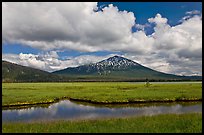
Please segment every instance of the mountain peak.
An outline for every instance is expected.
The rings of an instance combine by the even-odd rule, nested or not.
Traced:
[[[98,66],[103,67],[107,67],[115,69],[126,69],[132,66],[138,66],[139,64],[133,61],[123,57],[115,55],[115,56],[109,58],[101,61],[95,64]]]
[[[115,60],[122,59],[126,59],[126,58],[116,55],[107,59],[108,60]]]
[[[103,61],[116,61],[117,62],[123,61],[123,62],[130,62],[135,64],[139,64],[129,59],[128,59],[121,56],[115,55],[115,56],[107,58],[109,59],[103,60]],[[102,62],[102,61],[101,62]]]
[[[112,57],[109,58],[123,58],[123,57],[116,55]]]

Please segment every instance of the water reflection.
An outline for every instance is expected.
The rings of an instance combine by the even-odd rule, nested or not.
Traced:
[[[72,102],[69,101],[69,100],[65,100],[58,103],[53,104],[46,108],[40,107],[33,107],[25,109],[7,110],[3,110],[2,113],[2,120],[3,122],[14,121],[23,121],[27,122],[34,121],[60,120],[62,119],[65,120],[89,119],[103,118],[114,117],[125,117],[132,116],[153,115],[159,114],[174,113],[183,113],[198,112],[202,112],[202,102],[194,103],[186,103],[182,104],[182,103],[177,104],[173,103],[152,104],[140,105],[139,104],[133,105],[121,105],[109,106],[111,105],[105,106],[95,106],[87,104],[80,104]]]

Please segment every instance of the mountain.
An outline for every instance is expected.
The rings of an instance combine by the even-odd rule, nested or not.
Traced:
[[[5,61],[2,61],[2,82],[48,82],[57,81],[61,81],[64,79],[61,76],[57,75],[55,75],[51,73],[37,69],[36,69],[29,67],[23,66],[16,64]]]
[[[154,80],[191,80],[202,79],[202,77],[191,77],[181,76],[170,74],[163,73],[149,68],[141,65],[136,62],[133,61],[123,57],[118,56],[114,56],[96,63],[84,65],[76,67],[71,67],[53,72],[54,74],[58,74],[70,76],[74,76],[79,79],[84,79],[95,80],[93,79],[100,80],[131,80],[143,80],[147,79]]]

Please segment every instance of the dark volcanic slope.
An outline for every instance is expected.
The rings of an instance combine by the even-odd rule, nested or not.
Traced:
[[[19,65],[5,61],[2,61],[2,81],[5,82],[44,82],[55,81],[59,81],[60,79],[58,75],[54,75],[48,72],[37,69],[31,68],[32,67],[27,67]]]
[[[147,79],[145,78],[152,79],[183,79],[186,77],[174,75],[172,74],[168,74],[156,71],[141,65],[133,61],[122,57],[116,56],[114,56],[102,61],[92,64],[84,65],[76,67],[72,67],[57,71],[56,71],[52,73],[59,74],[60,74],[72,76],[84,76],[88,77],[92,76],[92,77],[111,78],[126,78],[143,79]]]

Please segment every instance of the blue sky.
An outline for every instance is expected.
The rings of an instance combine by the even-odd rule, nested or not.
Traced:
[[[178,24],[178,21],[184,16],[187,11],[197,10],[200,11],[202,10],[202,6],[201,2],[99,2],[98,4],[99,6],[103,5],[107,5],[111,3],[119,8],[119,10],[124,10],[132,12],[134,12],[137,19],[136,20],[137,23],[141,24],[145,24],[147,21],[147,19],[152,17],[156,15],[155,14],[159,13],[168,18],[169,19],[169,23],[170,25],[174,25]]]
[[[181,20],[182,17],[185,16],[186,12],[189,11],[197,10],[202,12],[202,6],[201,2],[99,2],[98,4],[99,8],[101,5],[102,7],[112,4],[118,7],[120,11],[125,10],[134,13],[136,18],[136,23],[140,24],[144,24],[147,23],[148,18],[150,18],[154,16],[158,13],[162,14],[164,17],[168,18],[168,23],[172,26],[176,25],[180,23],[179,20]],[[153,31],[152,27],[147,29],[147,34],[151,34]],[[132,30],[135,31],[135,29]]]
[[[33,6],[28,4],[19,10],[22,5],[5,3],[2,5],[3,17],[3,29],[2,33],[3,37],[2,49],[3,59],[29,66],[32,66],[31,62],[25,61],[21,58],[25,58],[29,53],[35,57],[46,54],[46,58],[50,56],[47,55],[56,54],[55,58],[60,61],[61,65],[52,69],[51,66],[42,68],[39,66],[36,67],[48,71],[52,71],[55,69],[66,68],[63,66],[75,66],[90,62],[94,62],[115,54],[125,56],[133,60],[138,61],[147,66],[168,72],[178,74],[182,71],[185,74],[201,74],[202,70],[197,67],[197,71],[192,71],[190,67],[185,69],[181,70],[182,65],[175,70],[171,69],[171,60],[167,58],[171,58],[175,56],[166,56],[170,53],[165,53],[166,59],[164,60],[155,55],[155,49],[147,49],[150,47],[137,46],[136,44],[154,44],[151,38],[155,37],[152,35],[159,35],[159,29],[167,29],[175,27],[183,30],[185,24],[185,28],[190,26],[190,23],[199,16],[202,23],[202,2],[99,2],[96,4],[72,5],[69,3],[63,5],[59,4],[54,5],[46,3],[44,7],[38,4],[40,10],[36,11]],[[83,57],[87,57],[87,61],[77,63],[71,62],[74,65],[63,63],[63,60],[75,58],[75,59]],[[187,46],[178,47],[180,43],[175,43],[173,47],[177,46],[181,51],[176,52],[176,54],[179,58],[190,57],[181,52],[189,47]],[[94,21],[93,13],[87,14],[84,9],[89,9],[92,13],[91,8],[97,5],[98,7],[99,14],[95,14],[97,19]],[[157,48],[169,48],[170,45],[166,46],[161,46],[164,44],[169,44],[169,40],[164,42],[163,40],[154,42],[159,44]],[[122,36],[120,35],[123,31],[127,31],[127,38],[119,42]],[[155,56],[155,64],[148,64],[146,61]],[[194,55],[192,51],[196,49],[192,47],[192,50],[187,50],[189,56],[192,52],[192,59]],[[164,54],[165,50],[159,49],[158,55]],[[202,58],[198,58],[198,63],[202,63]],[[53,22],[48,20],[57,17]],[[128,29],[131,29],[132,34],[128,33]],[[120,13],[119,11],[124,11],[124,10],[128,12]],[[127,42],[128,37],[133,38]],[[57,12],[52,6],[56,6]],[[103,22],[97,22],[97,20],[105,21]],[[113,3],[113,8],[109,5]],[[110,10],[103,11],[106,8]],[[145,38],[149,39],[147,43]],[[15,20],[17,24],[13,24]],[[108,22],[112,22],[112,24],[108,24]],[[19,57],[21,53],[23,57]],[[159,68],[162,64],[163,68]],[[103,47],[103,44],[108,44]],[[70,5],[72,8],[68,9]],[[66,23],[70,25],[69,28]],[[95,61],[91,59],[94,57]],[[115,9],[118,8],[119,12]],[[189,23],[188,26],[185,22]],[[63,30],[64,27],[67,31]],[[44,62],[42,59],[41,64]],[[62,19],[62,21],[56,21]],[[194,26],[200,26],[199,24]],[[119,30],[121,25],[121,31]],[[190,43],[189,46],[193,46]],[[180,37],[185,41],[184,38]],[[143,29],[139,27],[140,25]],[[199,48],[199,43],[197,49]],[[134,48],[139,48],[138,50]]]

